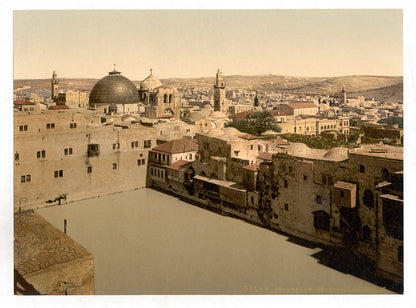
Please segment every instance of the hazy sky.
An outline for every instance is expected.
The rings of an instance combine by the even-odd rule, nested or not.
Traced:
[[[376,10],[210,10],[189,11],[179,10],[156,10],[106,11],[102,10],[66,11],[14,11],[14,78],[50,78],[54,69],[61,78],[81,77],[90,78],[102,78],[117,64],[117,69],[128,78],[135,80],[145,79],[152,67],[154,74],[160,78],[214,76],[218,67],[222,68],[225,75],[242,74],[246,75],[267,74],[302,76],[337,76],[358,74],[379,75],[403,75],[403,41],[402,10],[380,9]]]

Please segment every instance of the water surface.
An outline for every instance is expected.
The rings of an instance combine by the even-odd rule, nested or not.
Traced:
[[[322,250],[318,248],[309,248],[288,241],[287,237],[233,218],[222,216],[189,204],[169,195],[150,189],[141,189],[42,209],[38,212],[59,229],[63,231],[63,221],[67,218],[67,234],[95,255],[95,278],[96,294],[245,294],[354,293],[390,293],[392,292],[351,275],[343,273],[321,264],[312,256]]]

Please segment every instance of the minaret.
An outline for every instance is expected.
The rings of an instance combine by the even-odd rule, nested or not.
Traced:
[[[345,90],[344,85],[342,87],[342,92],[341,90],[342,96],[342,103],[345,104],[347,103],[347,94]]]
[[[226,112],[225,99],[225,83],[223,79],[222,73],[220,69],[218,69],[217,72],[216,77],[216,81],[214,85],[214,111],[221,111]]]
[[[58,88],[59,80],[57,79],[57,75],[56,71],[53,71],[53,73],[51,83],[51,98],[53,101],[57,100],[58,96]]]

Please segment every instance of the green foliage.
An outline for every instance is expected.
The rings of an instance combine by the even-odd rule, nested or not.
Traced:
[[[233,127],[237,129],[242,132],[247,133],[254,135],[259,136],[263,133],[268,130],[272,130],[278,132],[282,131],[280,127],[276,125],[276,121],[274,117],[267,111],[262,111],[260,112],[256,112],[251,115],[248,115],[246,119],[240,120],[234,120],[226,125],[228,127]]]
[[[399,126],[399,128],[403,128],[403,118],[401,117],[394,116],[392,117],[391,117],[379,120],[378,123],[385,124],[398,124]]]

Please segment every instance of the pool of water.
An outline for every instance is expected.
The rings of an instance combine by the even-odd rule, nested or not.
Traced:
[[[63,230],[63,221],[67,218],[67,234],[95,255],[95,280],[96,294],[138,295],[143,294],[282,294],[317,293],[334,294],[357,293],[392,293],[390,291],[348,274],[343,273],[319,263],[313,255],[322,250],[318,248],[310,248],[290,242],[287,237],[233,218],[222,216],[187,203],[172,196],[150,189],[140,189],[48,208],[40,209],[39,213],[59,229]]]

